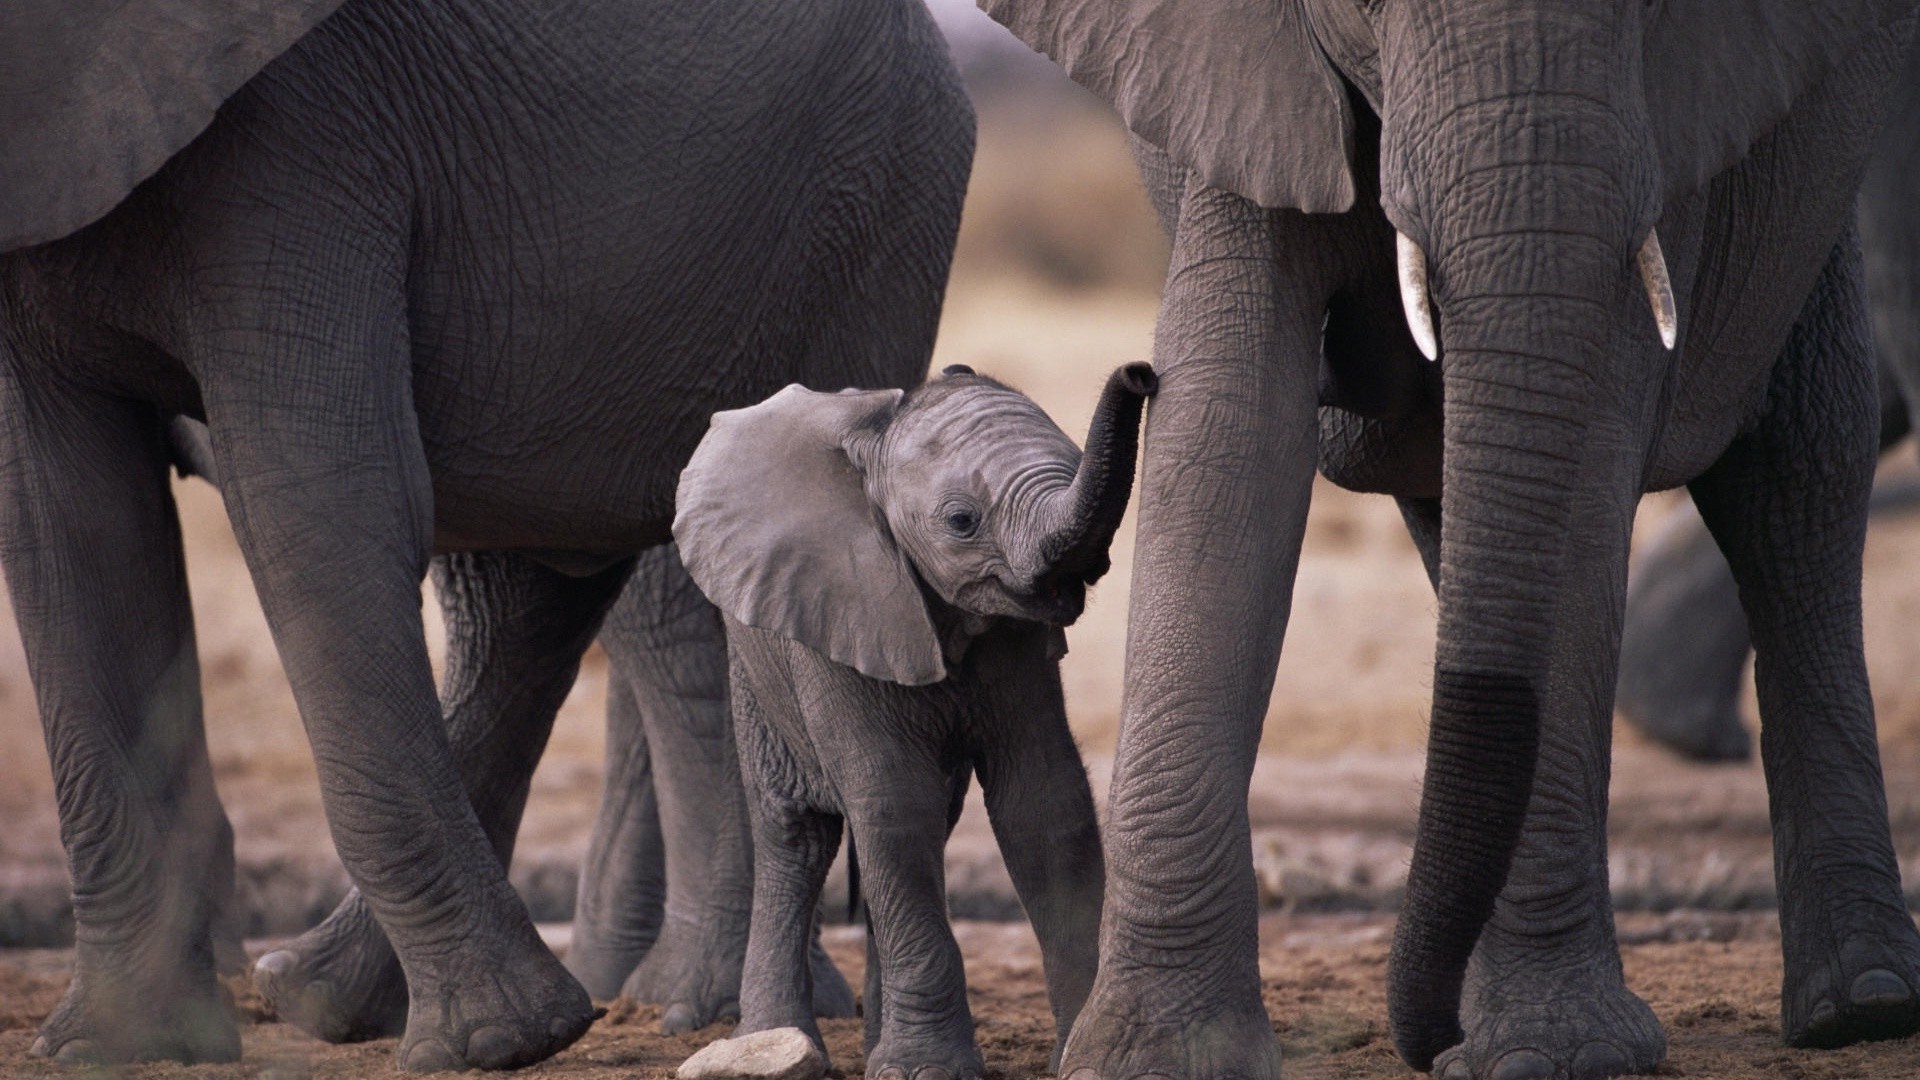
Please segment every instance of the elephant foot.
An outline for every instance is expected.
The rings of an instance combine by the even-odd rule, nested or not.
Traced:
[[[858,1014],[858,1005],[855,993],[825,950],[816,935],[811,944],[809,955],[812,979],[814,1016],[818,1019],[850,1018]]]
[[[739,996],[745,950],[746,920],[729,918],[721,911],[710,912],[708,924],[669,918],[655,944],[622,987],[621,995],[638,1002],[659,1004],[663,1007],[659,1030],[665,1034],[677,1034],[696,1030],[717,1022],[737,1020],[740,1013]]]
[[[1903,1037],[1920,1030],[1920,936],[1907,912],[1875,907],[1855,916],[1847,925],[1849,932],[1838,947],[1808,948],[1786,943],[1787,967],[1783,990],[1783,1035],[1790,1046],[1832,1048],[1859,1042]]]
[[[79,972],[67,992],[40,1027],[28,1054],[69,1065],[113,1065],[136,1062],[167,1061],[195,1064],[235,1062],[241,1057],[241,1043],[234,1019],[210,972],[197,976],[138,981],[139,986],[104,975]],[[111,993],[93,992],[95,985],[114,987]]]
[[[957,1023],[949,1038],[936,1039],[923,1036],[912,1039],[897,1039],[885,1034],[866,1057],[864,1074],[873,1080],[980,1080],[984,1074],[984,1064],[980,1052],[963,1025]]]
[[[645,958],[658,935],[658,927],[653,925],[620,928],[617,933],[610,928],[590,924],[576,916],[572,937],[563,964],[595,1000],[610,1000],[620,995],[622,986]]]
[[[545,1060],[577,1041],[606,1010],[596,1008],[586,992],[535,937],[516,959],[494,962],[483,948],[461,957],[450,976],[427,980],[416,986],[398,1058],[401,1069],[420,1072],[519,1068]]]
[[[357,888],[320,924],[284,948],[264,955],[253,968],[256,986],[277,1017],[328,1043],[347,1043],[394,1036],[405,1030],[408,1017],[408,992],[404,974],[394,952]]]
[[[1597,962],[1585,971],[1549,970],[1488,973],[1474,980],[1482,988],[1467,1011],[1464,1042],[1438,1055],[1431,1070],[1436,1080],[1591,1080],[1652,1072],[1666,1056],[1665,1033],[1649,1007],[1621,983],[1616,968]]]
[[[1281,1073],[1279,1048],[1269,1019],[1256,995],[1239,1002],[1222,1001],[1218,993],[1195,996],[1160,973],[1140,971],[1122,975],[1111,965],[1103,967],[1061,1053],[1058,1074],[1065,1080],[1167,1080],[1202,1076],[1222,1080],[1277,1080]]]
[[[1703,763],[1742,762],[1752,759],[1753,739],[1740,716],[1737,700],[1664,699],[1635,696],[1623,686],[1615,707],[1633,727],[1649,738],[1686,759]]]

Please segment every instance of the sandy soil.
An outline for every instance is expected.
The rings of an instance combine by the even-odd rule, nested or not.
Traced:
[[[1626,975],[1668,1027],[1671,1051],[1660,1075],[1697,1078],[1909,1078],[1920,1072],[1920,1037],[1831,1051],[1793,1051],[1779,1042],[1778,991],[1780,967],[1778,935],[1770,916],[1681,914],[1627,916],[1621,924]],[[1291,1079],[1408,1076],[1385,1037],[1383,982],[1391,922],[1382,916],[1275,916],[1263,918],[1260,962],[1265,998]],[[966,959],[978,1038],[993,1078],[1045,1076],[1053,1039],[1033,937],[1023,924],[963,922],[955,928]],[[236,983],[245,1051],[240,1065],[191,1069],[169,1065],[125,1069],[126,1080],[179,1077],[403,1077],[393,1066],[397,1039],[331,1048],[282,1024],[260,1020],[257,1001],[243,983]],[[577,1045],[524,1076],[666,1078],[691,1051],[726,1032],[721,1025],[677,1038],[656,1034],[657,1009],[618,1002]],[[37,1016],[53,1004],[65,983],[63,951],[0,953],[0,1067],[9,1076],[69,1076],[73,1073],[24,1057]],[[844,1020],[824,1024],[832,1060],[844,1078],[861,1077],[860,1021]],[[829,951],[857,986],[864,952],[857,929],[843,928],[830,932]]]

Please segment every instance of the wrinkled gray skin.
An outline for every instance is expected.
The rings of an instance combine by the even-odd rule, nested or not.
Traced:
[[[1751,640],[1735,580],[1697,514],[1682,509],[1641,554],[1629,583],[1616,706],[1621,714],[1655,740],[1686,757],[1706,761],[1744,760],[1752,754],[1752,739],[1739,714],[1740,675],[1751,652]],[[1889,449],[1912,429],[1907,403],[1920,388],[1920,202],[1920,54],[1905,64],[1861,190],[1858,214],[1880,375],[1881,448]]]
[[[409,996],[400,1063],[413,1069],[525,1065],[576,1040],[596,1015],[586,992],[541,943],[501,867],[526,785],[470,783],[537,749],[556,697],[638,553],[669,541],[676,474],[715,410],[760,399],[782,384],[912,386],[927,363],[971,148],[971,114],[930,18],[905,0],[738,4],[720,12],[656,3],[578,5],[551,12],[490,0],[350,2],[268,6],[210,0],[202,4],[52,3],[27,9],[28,35],[7,34],[0,69],[43,95],[0,94],[0,352],[0,546],[46,731],[76,901],[76,978],[34,1047],[62,1059],[230,1061],[240,1042],[216,992],[210,922],[230,872],[227,823],[212,793],[177,521],[166,481],[168,416],[207,421],[222,491],[313,744],[334,844],[398,957]],[[559,663],[540,685],[488,685],[487,662],[447,686],[452,723],[443,723],[422,635],[418,588],[435,551],[473,557],[466,581],[505,622],[484,635]],[[348,938],[306,938],[282,978],[354,1018],[385,981],[304,949]],[[463,709],[463,682],[494,702]]]
[[[1182,6],[987,0],[987,8],[1119,107],[1174,245],[1153,360],[1163,382],[1147,423],[1125,695],[1107,823],[1108,878],[1098,980],[1065,1048],[1065,1077],[1274,1077],[1280,1062],[1260,993],[1245,796],[1282,638],[1315,464],[1343,487],[1395,495],[1437,586],[1439,621],[1427,779],[1389,980],[1390,1029],[1405,1061],[1449,1079],[1595,1076],[1652,1070],[1666,1050],[1656,1017],[1624,984],[1609,907],[1605,831],[1611,717],[1631,522],[1642,491],[1687,484],[1733,566],[1755,633],[1785,955],[1782,1032],[1792,1044],[1830,1045],[1920,1028],[1920,942],[1899,891],[1860,637],[1860,564],[1878,413],[1853,209],[1855,191],[1911,27],[1911,3],[1471,0],[1293,0]],[[1678,348],[1664,348],[1636,265],[1655,225],[1677,300]],[[1428,280],[1440,359],[1429,364],[1409,333],[1396,273],[1396,230],[1407,237],[1409,279]]]
[[[960,367],[911,394],[818,395],[792,388],[756,408],[721,415],[684,475],[675,533],[694,579],[727,615],[735,724],[754,822],[755,892],[739,1034],[797,1026],[822,1043],[813,1011],[805,930],[845,825],[869,912],[865,1074],[895,1080],[957,1080],[982,1076],[959,951],[946,920],[942,849],[976,771],[1008,870],[1038,934],[1058,1033],[1063,1040],[1094,979],[1103,867],[1092,796],[1067,724],[1057,665],[1064,627],[1080,615],[1087,587],[1107,569],[1106,550],[1128,498],[1142,397],[1154,389],[1151,369],[1136,364],[1115,372],[1096,414],[1084,457],[1031,400]],[[765,486],[739,481],[752,468],[809,506],[768,504]]]
[[[719,615],[688,578],[672,544],[642,552],[598,634],[609,659],[606,768],[600,809],[584,865],[565,965],[597,1001],[619,996],[662,1005],[662,1030],[674,1034],[737,1015],[740,968],[747,936],[751,889],[750,835],[726,696],[726,643]],[[569,581],[509,552],[435,556],[431,571],[447,632],[448,658],[441,689],[450,744],[463,770],[463,780],[504,866],[508,864],[532,772],[578,669],[580,641],[568,634],[591,633],[591,623],[565,617]],[[321,926],[254,965],[255,983],[281,1018],[327,1041],[345,1043],[403,1033],[408,1004],[404,972],[362,895],[354,888]],[[231,974],[247,965],[229,871],[220,871],[211,917],[217,968]],[[176,469],[218,483],[204,424],[177,418],[168,428]],[[855,1015],[854,993],[814,937],[814,1011],[823,1018]],[[220,838],[219,859],[231,860],[230,832]],[[656,784],[652,764],[657,754],[663,776]]]

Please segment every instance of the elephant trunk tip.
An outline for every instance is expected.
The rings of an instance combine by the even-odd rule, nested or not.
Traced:
[[[1149,363],[1135,362],[1120,366],[1109,376],[1095,411],[1079,466],[1071,487],[1060,494],[1060,516],[1049,533],[1043,560],[1055,578],[1070,578],[1091,585],[1111,566],[1107,552],[1130,498],[1143,402],[1159,390],[1159,378]]]

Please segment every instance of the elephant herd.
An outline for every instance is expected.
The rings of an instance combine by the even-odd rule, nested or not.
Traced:
[[[400,1034],[399,1064],[417,1070],[531,1065],[579,1039],[614,993],[662,1003],[670,1031],[740,1014],[754,1028],[853,1013],[856,998],[812,936],[822,854],[847,821],[870,887],[869,1048],[884,1073],[927,1080],[978,1075],[937,894],[942,817],[977,769],[1023,899],[1046,938],[1064,1078],[1274,1078],[1281,1063],[1261,997],[1246,792],[1288,615],[1313,476],[1396,499],[1439,598],[1427,777],[1389,975],[1389,1031],[1407,1064],[1449,1080],[1601,1077],[1655,1069],[1666,1035],[1623,978],[1608,893],[1604,823],[1629,536],[1641,494],[1686,485],[1727,567],[1754,652],[1781,907],[1784,1038],[1823,1047],[1920,1031],[1920,945],[1895,866],[1861,639],[1861,554],[1882,413],[1869,306],[1904,334],[1904,164],[1920,97],[1905,81],[1917,0],[1227,0],[1206,4],[980,0],[987,12],[1118,110],[1173,250],[1151,362],[1115,372],[1084,455],[1017,394],[964,370],[925,382],[975,136],[970,105],[921,1],[25,0],[0,33],[0,547],[52,763],[77,925],[73,981],[33,1046],[58,1061],[233,1061],[241,1047],[214,976],[241,958],[232,909],[232,831],[213,791],[171,469],[218,484],[312,742],[333,841],[357,888],[321,926],[258,961],[254,978],[279,1016],[331,1041]],[[565,964],[541,942],[504,869],[553,715],[596,634],[612,658],[607,778]],[[1128,495],[1135,421],[1147,396],[1121,731],[1105,821],[1096,833],[1051,668]],[[430,573],[448,618],[449,663],[435,690],[418,601]],[[1884,115],[1898,159],[1870,170]]]

